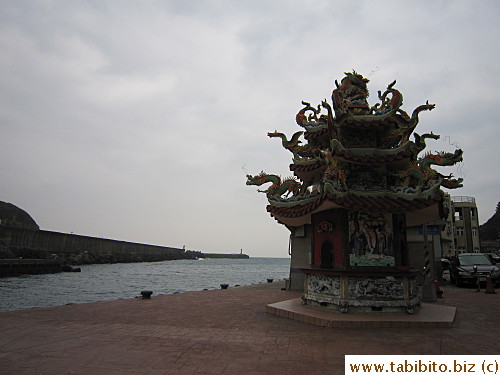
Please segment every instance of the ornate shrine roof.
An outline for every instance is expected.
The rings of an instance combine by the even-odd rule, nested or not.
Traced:
[[[432,166],[450,166],[462,161],[462,150],[456,149],[454,153],[447,152],[427,153],[419,156],[426,147],[426,140],[437,140],[440,136],[433,133],[419,134],[414,132],[421,112],[434,110],[435,105],[427,102],[414,110],[411,116],[401,109],[403,95],[394,88],[396,81],[392,82],[383,93],[377,92],[380,102],[371,107],[367,103],[368,94],[367,85],[369,81],[357,72],[347,74],[332,92],[332,106],[325,100],[315,108],[309,102],[302,101],[304,107],[296,114],[296,122],[303,130],[295,132],[289,140],[282,132],[267,133],[269,137],[281,139],[282,146],[293,154],[293,163],[289,166],[294,176],[284,179],[278,176],[262,172],[257,176],[247,175],[247,185],[257,185],[272,184],[265,190],[258,190],[267,194],[268,202],[267,211],[280,222],[290,225],[294,223],[308,222],[312,213],[339,207],[357,211],[400,213],[422,210],[438,204],[442,201],[441,187],[460,188],[463,178],[454,179],[452,175],[445,176],[433,169]]]

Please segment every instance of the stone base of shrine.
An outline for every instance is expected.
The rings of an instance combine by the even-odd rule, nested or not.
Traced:
[[[348,314],[330,309],[308,305],[304,305],[302,298],[297,298],[267,305],[267,312],[279,316],[324,327],[347,328],[370,328],[386,327],[401,328],[422,327],[435,328],[452,327],[456,313],[455,307],[423,303],[418,311],[414,314],[400,313],[390,313]]]
[[[314,295],[304,295],[302,298],[302,304],[311,306],[323,309],[327,309],[344,313],[362,314],[371,313],[403,313],[412,314],[418,311],[422,305],[419,297],[409,300],[397,300],[393,301],[389,300],[347,300],[331,299],[327,303],[325,296],[318,297]]]
[[[305,276],[304,294],[302,298],[303,304],[324,309],[338,311],[344,313],[407,313],[412,314],[419,310],[421,304],[419,295],[416,276],[414,272],[395,270],[372,272],[366,275],[361,272],[344,271],[308,270],[303,269]]]

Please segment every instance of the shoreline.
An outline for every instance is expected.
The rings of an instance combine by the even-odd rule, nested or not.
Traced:
[[[140,292],[139,290],[135,296],[97,300],[84,302],[72,302],[49,306],[37,306],[20,308],[18,309],[0,310],[0,314],[6,312],[13,312],[29,310],[42,309],[54,308],[63,306],[78,305],[107,302],[127,300],[141,298]],[[275,280],[271,283],[267,282],[256,283],[237,285],[232,286],[228,285],[227,289],[252,289],[256,290],[269,289],[281,289],[285,287],[286,280]],[[219,290],[222,288],[204,288],[204,289],[180,291],[169,293],[163,293],[155,294],[153,293],[151,298],[189,293],[201,292]]]

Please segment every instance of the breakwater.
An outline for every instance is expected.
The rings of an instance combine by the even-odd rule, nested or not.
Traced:
[[[63,269],[62,263],[56,260],[46,259],[0,259],[0,277],[18,276],[24,274],[38,274],[57,273],[62,271]]]
[[[206,258],[213,258],[218,259],[216,258],[235,259],[249,259],[249,255],[240,253],[231,254],[213,253],[203,253],[203,257]]]
[[[187,259],[195,259],[202,256],[202,252],[169,247],[151,245],[101,238],[56,232],[41,230],[31,230],[0,225],[0,239],[13,257],[29,259],[53,259],[58,260],[62,263],[77,264],[125,263],[134,262],[144,262]]]
[[[8,276],[26,274],[53,273],[72,269],[70,265],[154,262],[169,260],[193,260],[201,258],[215,258],[246,259],[250,257],[245,254],[204,254],[200,251],[188,250],[170,247],[145,244],[102,238],[42,230],[27,212],[10,203],[0,201],[0,260],[4,260],[0,265],[0,276]]]

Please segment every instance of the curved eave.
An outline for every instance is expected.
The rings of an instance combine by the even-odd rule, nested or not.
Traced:
[[[392,126],[397,124],[402,121],[397,114],[393,112],[388,113],[383,115],[348,115],[342,117],[336,121],[336,126],[346,126],[358,128],[372,128]]]
[[[325,124],[321,126],[316,127],[318,128],[306,128],[306,130],[304,134],[304,139],[309,140],[323,136],[328,135],[328,128]]]
[[[311,160],[311,163],[303,164],[290,164],[290,171],[292,171],[296,177],[303,181],[312,181],[320,177],[324,172],[327,166],[319,158]]]
[[[359,148],[341,149],[336,149],[334,152],[335,158],[348,162],[358,163],[381,164],[390,163],[412,158],[414,154],[411,142],[406,142],[405,144],[397,148],[391,149],[363,149]]]
[[[283,224],[291,226],[296,226],[311,223],[311,215],[315,213],[335,208],[342,208],[355,211],[366,212],[364,211],[387,213],[405,213],[412,223],[417,223],[422,220],[422,216],[419,212],[426,212],[425,219],[435,220],[439,217],[438,210],[433,209],[429,211],[430,207],[435,206],[442,201],[442,194],[438,188],[437,191],[418,194],[401,194],[389,192],[380,192],[376,193],[364,192],[352,192],[340,194],[326,193],[320,195],[313,200],[309,200],[299,203],[274,202],[270,200],[266,210],[278,221]]]
[[[315,157],[317,158],[300,159],[294,158],[293,160],[294,164],[290,164],[290,170],[293,171],[300,171],[307,172],[318,169],[325,166],[325,164],[321,158]]]

